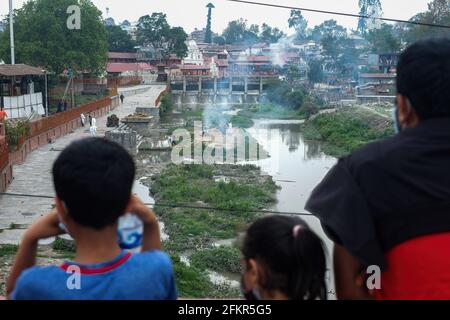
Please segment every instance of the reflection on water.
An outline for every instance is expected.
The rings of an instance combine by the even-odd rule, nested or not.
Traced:
[[[329,170],[337,161],[335,158],[327,156],[321,152],[321,146],[320,142],[305,141],[301,131],[301,122],[295,121],[263,120],[263,121],[255,120],[255,126],[247,131],[266,149],[271,157],[253,163],[259,166],[263,171],[272,176],[274,180],[281,188],[277,194],[278,203],[272,208],[278,211],[289,212],[304,212],[305,204],[313,189],[324,177]],[[332,243],[325,235],[318,219],[312,216],[300,217],[305,220],[316,233],[323,239],[328,251],[329,258],[331,257]],[[329,289],[334,290],[334,284],[333,275],[331,271],[330,276]],[[331,260],[328,267],[331,269]]]
[[[264,147],[271,157],[253,163],[261,167],[263,171],[271,175],[278,184],[282,187],[277,196],[278,202],[275,209],[282,211],[286,211],[299,212],[304,210],[305,203],[312,190],[321,180],[332,166],[336,163],[336,159],[323,154],[321,150],[321,145],[319,142],[305,141],[301,131],[301,122],[269,121],[261,121],[255,120],[255,126],[247,131]]]
[[[141,177],[139,180],[135,181],[132,192],[135,195],[142,201],[146,204],[149,205],[154,205],[155,201],[153,197],[151,197],[149,188],[142,183],[142,181],[148,179],[148,177]],[[160,225],[161,240],[165,241],[169,239],[168,235],[165,231],[165,227],[164,223],[160,221],[159,223]]]

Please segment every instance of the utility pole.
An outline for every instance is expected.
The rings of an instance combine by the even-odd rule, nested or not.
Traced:
[[[15,63],[15,56],[14,37],[14,19],[13,8],[13,4],[12,0],[9,0],[9,4],[10,32],[10,38],[11,56],[11,64],[14,65]]]

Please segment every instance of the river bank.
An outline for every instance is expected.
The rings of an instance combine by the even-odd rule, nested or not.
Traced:
[[[149,187],[156,202],[155,211],[164,224],[168,238],[164,242],[164,249],[171,254],[177,276],[177,282],[181,296],[196,298],[210,297],[215,298],[240,297],[238,282],[240,271],[240,256],[238,235],[245,231],[246,226],[261,215],[253,211],[268,209],[277,201],[275,196],[277,187],[270,176],[262,174],[258,167],[247,165],[243,166],[222,164],[224,165],[169,165],[160,173],[141,182]],[[182,204],[184,208],[165,207],[164,204]],[[204,206],[213,209],[200,209]]]
[[[393,123],[391,119],[385,114],[389,112],[381,113],[379,110],[371,109],[367,107],[346,107],[337,109],[336,112],[324,113],[312,117],[304,123],[302,129],[305,139],[313,141],[319,141],[323,143],[322,150],[327,155],[339,158],[345,156],[366,144],[394,135]]]

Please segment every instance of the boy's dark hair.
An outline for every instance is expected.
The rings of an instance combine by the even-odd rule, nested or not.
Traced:
[[[117,222],[118,218],[123,215],[130,198],[135,177],[135,166],[132,158],[125,149],[113,142],[99,138],[90,138],[74,142],[65,149],[56,160],[53,167],[53,179],[57,196],[64,202],[71,218],[80,225],[100,230]]]
[[[263,267],[263,278],[260,284],[265,290],[279,290],[285,294],[292,300],[314,300],[319,299],[326,300],[327,294],[325,281],[326,265],[326,259],[322,241],[308,226],[304,221],[299,218],[280,216],[273,216],[256,221],[247,231],[242,250],[245,260],[254,259]],[[302,226],[296,230],[296,226]]]
[[[443,117],[450,117],[450,38],[432,39],[420,41],[412,45],[403,52],[400,57],[397,69],[397,92],[407,97],[421,120]]]

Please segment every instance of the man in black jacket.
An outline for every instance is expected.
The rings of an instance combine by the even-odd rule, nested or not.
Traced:
[[[326,233],[335,243],[334,258],[337,295],[344,299],[375,297],[379,299],[450,299],[450,78],[450,39],[435,39],[416,43],[402,53],[397,70],[397,97],[395,115],[396,128],[400,132],[392,138],[370,144],[340,160],[313,192],[305,207],[320,219]],[[381,288],[373,291],[368,290],[366,280],[368,267],[380,269]]]

